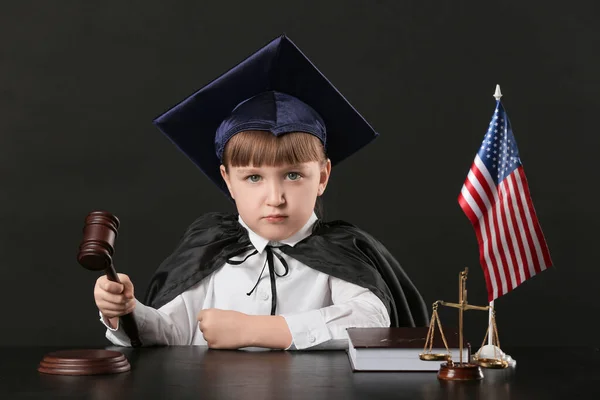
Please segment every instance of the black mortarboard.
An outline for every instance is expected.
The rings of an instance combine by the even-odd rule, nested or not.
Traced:
[[[373,140],[378,134],[289,38],[283,35],[275,39],[233,68],[154,120],[159,129],[182,151],[223,191],[229,196],[227,188],[221,177],[219,169],[224,146],[234,134],[247,130],[265,130],[277,135],[292,132],[307,132],[319,137],[325,145],[326,153],[334,166]]]

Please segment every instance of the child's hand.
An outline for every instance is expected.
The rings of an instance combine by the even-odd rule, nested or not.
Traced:
[[[130,279],[127,275],[118,273],[118,276],[121,283],[111,281],[104,275],[97,279],[94,289],[94,296],[96,305],[105,318],[109,319],[110,325],[114,328],[120,316],[131,313],[135,309],[134,288]]]
[[[246,329],[250,316],[241,312],[217,309],[206,309],[200,311],[197,317],[199,324],[199,328],[209,347],[217,349],[236,349],[248,346],[246,335],[248,329]]]

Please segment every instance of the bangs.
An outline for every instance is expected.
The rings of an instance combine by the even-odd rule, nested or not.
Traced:
[[[293,165],[313,161],[324,162],[326,158],[324,147],[320,139],[311,134],[300,132],[287,133],[277,137],[268,131],[245,131],[234,135],[227,143],[223,155],[223,162],[224,166],[243,167],[251,165],[256,167],[269,166]]]

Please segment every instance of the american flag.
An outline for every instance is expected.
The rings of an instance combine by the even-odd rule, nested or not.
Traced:
[[[479,243],[480,261],[484,273],[490,302],[513,289],[528,279],[552,265],[547,245],[535,212],[524,171],[510,123],[501,101],[497,100],[496,108],[487,132],[462,188],[458,200],[461,207],[473,226]]]

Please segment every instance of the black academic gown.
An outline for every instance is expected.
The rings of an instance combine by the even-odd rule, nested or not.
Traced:
[[[358,285],[370,290],[381,299],[389,312],[391,325],[403,327],[426,326],[430,323],[427,308],[420,294],[396,260],[382,244],[366,232],[348,223],[341,221],[325,222],[318,220],[314,224],[312,234],[296,244],[294,247],[286,245],[277,248],[283,253],[316,270]],[[221,267],[231,258],[247,252],[253,249],[247,231],[238,221],[238,216],[234,214],[218,213],[209,213],[194,221],[186,231],[175,250],[159,267],[152,278],[145,299],[145,304],[158,309]]]

